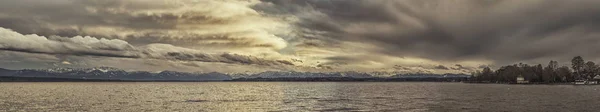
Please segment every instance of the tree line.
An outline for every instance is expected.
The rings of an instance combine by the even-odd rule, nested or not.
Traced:
[[[510,83],[516,83],[516,78],[520,76],[532,83],[557,83],[572,82],[576,80],[592,80],[595,76],[600,74],[600,67],[593,62],[589,61],[585,62],[581,56],[575,56],[571,61],[571,66],[559,66],[558,61],[550,61],[548,65],[544,67],[540,64],[534,65],[530,65],[521,63],[512,65],[504,66],[501,67],[495,71],[488,67],[483,68],[483,70],[472,73],[473,77],[471,78],[473,81],[482,82]]]

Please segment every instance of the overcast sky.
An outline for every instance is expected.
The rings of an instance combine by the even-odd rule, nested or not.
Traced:
[[[122,68],[128,70],[159,71],[165,70],[213,72],[253,72],[285,70],[320,72],[341,71],[358,71],[367,72],[376,71],[399,72],[449,73],[467,73],[485,66],[495,67],[522,62],[532,64],[546,64],[551,60],[558,60],[561,65],[570,63],[570,59],[575,56],[583,56],[585,60],[600,61],[600,1],[596,0],[1,0],[0,5],[0,67],[13,69],[69,67],[91,67],[104,66]]]

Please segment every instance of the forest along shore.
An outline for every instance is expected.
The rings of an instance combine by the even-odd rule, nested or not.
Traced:
[[[542,64],[532,65],[525,64],[521,63],[512,65],[503,66],[494,71],[489,67],[484,67],[483,70],[472,73],[472,78],[467,82],[476,83],[496,83],[519,84],[597,84],[600,80],[600,66],[591,61],[584,62],[586,61],[580,56],[575,56],[571,61],[571,66],[559,66],[559,62],[551,60],[547,66],[543,67]]]

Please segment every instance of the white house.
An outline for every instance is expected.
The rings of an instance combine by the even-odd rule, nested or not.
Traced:
[[[518,76],[516,79],[517,84],[525,84],[530,82],[526,80],[524,80],[526,79],[522,76]]]

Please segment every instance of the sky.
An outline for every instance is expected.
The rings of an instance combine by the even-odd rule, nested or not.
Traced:
[[[0,5],[0,67],[12,69],[71,67],[97,67],[101,66],[121,68],[127,70],[152,71],[172,70],[190,72],[208,72],[241,73],[272,71],[332,72],[339,71],[413,73],[469,73],[484,67],[497,67],[514,63],[546,64],[551,60],[558,60],[561,65],[568,65],[571,58],[575,56],[581,56],[590,61],[600,61],[600,4],[599,0],[1,0]]]

